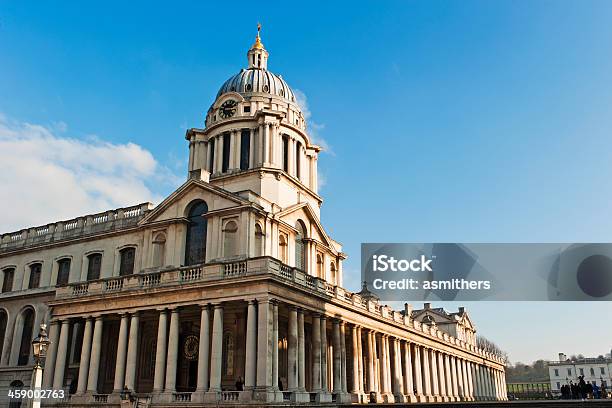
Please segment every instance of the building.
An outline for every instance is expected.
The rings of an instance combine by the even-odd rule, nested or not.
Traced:
[[[423,309],[415,310],[412,311],[412,319],[422,324],[429,324],[434,326],[454,337],[469,344],[476,346],[476,329],[464,307],[459,307],[458,312],[453,312],[449,313],[442,308],[431,308],[431,303],[425,303]]]
[[[471,339],[457,337],[383,305],[375,298],[349,292],[342,287],[342,261],[346,258],[339,243],[329,236],[320,219],[321,196],[317,192],[317,157],[320,150],[307,135],[304,116],[285,80],[267,69],[268,54],[258,36],[247,54],[248,67],[224,82],[206,115],[205,128],[188,130],[189,158],[187,181],[155,207],[145,203],[1,235],[0,266],[3,289],[0,298],[1,388],[28,386],[32,364],[30,343],[42,321],[49,322],[50,347],[43,380],[44,388],[67,389],[63,405],[118,404],[125,389],[152,405],[276,403],[289,402],[316,402],[329,405],[354,401],[461,401],[506,399],[504,364],[500,359],[478,348]]]
[[[570,359],[563,353],[559,353],[559,361],[553,361],[549,363],[549,368],[550,386],[553,393],[557,395],[561,394],[561,387],[571,382],[576,383],[579,381],[579,376],[583,376],[585,382],[600,386],[604,385],[609,391],[612,384],[612,357]]]

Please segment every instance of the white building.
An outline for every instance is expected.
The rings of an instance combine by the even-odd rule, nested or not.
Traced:
[[[5,402],[8,388],[28,386],[32,369],[31,343],[42,320],[49,323],[50,348],[43,379],[44,389],[66,389],[69,394],[61,406],[119,405],[120,393],[126,388],[158,406],[231,405],[317,402],[327,404],[367,401],[372,395],[376,402],[505,400],[504,361],[476,346],[472,339],[457,331],[444,331],[394,310],[363,293],[352,293],[342,288],[342,247],[325,229],[320,218],[321,197],[318,192],[317,159],[320,149],[307,134],[304,116],[285,80],[267,69],[268,54],[258,36],[247,54],[248,66],[229,78],[221,87],[206,116],[204,129],[194,128],[186,132],[189,149],[188,177],[182,185],[155,207],[144,204],[74,218],[0,235],[0,405]],[[434,313],[443,327],[445,314]],[[463,314],[453,321],[466,322]]]
[[[579,376],[583,376],[585,381],[594,385],[601,386],[602,384],[609,390],[612,383],[612,358],[586,358],[574,360],[569,360],[564,353],[559,353],[559,361],[549,362],[549,375],[552,393],[559,394],[562,386],[571,382],[576,383],[579,381]]]

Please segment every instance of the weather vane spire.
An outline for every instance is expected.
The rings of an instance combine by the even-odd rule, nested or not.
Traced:
[[[260,33],[261,29],[261,25],[258,21],[257,26],[257,33],[256,40],[252,47],[254,49],[263,49],[264,47],[262,43],[261,44]]]

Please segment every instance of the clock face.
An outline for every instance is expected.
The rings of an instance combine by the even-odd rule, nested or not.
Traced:
[[[233,100],[227,100],[220,106],[218,110],[219,112],[219,116],[222,118],[227,118],[231,117],[236,113],[237,107],[237,102]]]

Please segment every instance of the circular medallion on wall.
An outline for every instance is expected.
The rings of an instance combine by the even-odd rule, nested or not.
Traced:
[[[199,340],[198,336],[194,335],[188,335],[185,340],[183,349],[185,358],[192,361],[197,359],[198,355],[199,345]]]

